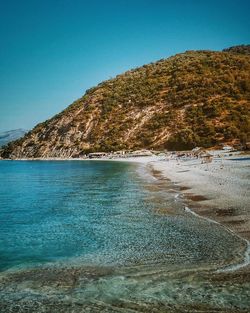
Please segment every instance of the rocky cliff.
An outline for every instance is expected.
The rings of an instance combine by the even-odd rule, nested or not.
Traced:
[[[92,151],[111,151],[123,149],[151,148],[156,149],[188,149],[198,146],[210,147],[223,142],[245,144],[249,139],[250,69],[250,63],[249,46],[241,46],[227,49],[221,52],[207,51],[189,51],[129,71],[101,83],[97,86],[86,91],[85,95],[76,101],[63,111],[49,120],[39,124],[22,138],[9,144],[2,152],[2,157],[8,158],[53,157],[77,157]]]

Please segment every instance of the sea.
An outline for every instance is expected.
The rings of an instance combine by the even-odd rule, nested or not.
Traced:
[[[170,312],[178,312],[182,308],[189,309],[195,312],[217,310],[226,311],[236,309],[240,312],[247,312],[250,307],[248,282],[243,280],[232,285],[231,280],[233,273],[227,269],[241,263],[244,256],[245,242],[225,227],[210,220],[200,218],[189,210],[179,187],[154,171],[150,165],[128,162],[106,161],[9,161],[2,160],[0,164],[0,312],[22,312],[23,308],[28,312]]]

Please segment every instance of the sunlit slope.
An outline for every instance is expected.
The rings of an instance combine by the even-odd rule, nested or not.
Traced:
[[[103,82],[87,91],[83,97],[77,100],[66,109],[51,119],[39,124],[21,139],[9,144],[2,153],[2,157],[75,157],[91,151],[111,151],[125,149],[150,148],[161,149],[188,149],[198,146],[210,147],[225,142],[233,144],[240,143],[244,146],[249,139],[250,69],[250,63],[249,46],[241,46],[228,49],[222,52],[204,51],[189,51],[128,71],[109,80]]]

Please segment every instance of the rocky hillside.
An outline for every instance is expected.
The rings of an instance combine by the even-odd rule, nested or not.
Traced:
[[[2,153],[2,157],[8,158],[29,157],[76,157],[92,151],[111,151],[123,149],[131,149],[146,148],[175,150],[180,149],[189,149],[197,146],[210,147],[223,142],[245,144],[249,139],[250,69],[250,46],[241,46],[230,48],[222,52],[204,51],[189,51],[126,72],[112,79],[102,82],[97,86],[86,91],[85,95],[76,101],[63,111],[51,119],[39,124],[22,138],[6,146]]]

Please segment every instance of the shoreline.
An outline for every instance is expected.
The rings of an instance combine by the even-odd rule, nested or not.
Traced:
[[[214,158],[213,162],[209,164],[202,164],[201,160],[193,158],[185,159],[179,159],[153,155],[151,156],[117,157],[109,158],[105,157],[88,159],[78,158],[71,159],[53,158],[17,159],[12,161],[94,161],[138,163],[144,166],[149,167],[164,178],[171,181],[177,188],[179,193],[175,196],[184,198],[185,206],[184,210],[194,215],[198,218],[205,219],[213,223],[217,223],[236,236],[244,241],[246,245],[244,260],[239,264],[226,266],[230,272],[246,267],[250,264],[250,210],[248,203],[250,203],[250,197],[246,191],[250,188],[250,184],[245,169],[250,166],[250,161],[243,162],[239,161],[233,161],[233,158],[219,159]],[[224,269],[218,269],[219,273]],[[157,179],[157,175],[152,175]],[[245,156],[248,160],[249,155]]]
[[[246,164],[232,163],[234,160],[229,158],[223,161],[215,159],[212,164],[202,164],[200,160],[191,159],[183,161],[174,159],[158,160],[149,163],[152,169],[160,173],[165,179],[169,179],[180,190],[176,197],[183,197],[186,204],[184,210],[200,219],[204,219],[211,223],[215,223],[226,229],[244,242],[246,246],[241,261],[236,264],[229,265],[217,270],[216,273],[223,273],[239,271],[239,270],[248,271],[250,267],[250,207],[249,209],[250,198],[247,192],[250,186],[247,180],[249,173],[246,169],[250,166],[250,162],[247,160]]]
[[[178,160],[167,161],[167,159],[160,157],[143,157],[141,158],[117,159],[105,160],[101,159],[91,160],[95,161],[128,162],[143,177],[150,178],[146,184],[151,185],[151,181],[155,180],[152,186],[156,186],[156,190],[164,193],[170,187],[172,200],[178,202],[176,207],[187,219],[191,218],[197,227],[203,226],[207,227],[208,235],[215,226],[205,223],[198,219],[205,219],[209,223],[219,224],[218,229],[217,245],[219,245],[218,253],[230,252],[230,247],[235,247],[229,258],[223,258],[221,263],[212,263],[208,266],[173,268],[167,268],[159,263],[144,265],[136,264],[131,267],[111,266],[92,266],[88,264],[70,263],[59,262],[26,269],[21,268],[0,273],[1,287],[0,306],[4,311],[8,307],[13,307],[17,305],[30,308],[29,312],[36,312],[38,301],[41,308],[55,308],[62,312],[72,308],[76,302],[78,310],[92,311],[98,304],[98,311],[109,312],[109,309],[114,307],[116,313],[122,307],[127,312],[132,302],[133,309],[147,312],[151,312],[157,308],[157,312],[161,312],[165,308],[171,308],[175,311],[201,312],[246,312],[249,307],[248,300],[250,276],[249,259],[244,258],[249,255],[249,246],[245,248],[244,241],[237,239],[242,239],[237,233],[212,218],[208,217],[208,201],[211,206],[212,199],[208,199],[208,194],[195,193],[195,183],[192,177],[198,177],[195,171],[190,178],[190,183],[189,187],[184,185],[184,177],[177,176],[191,174],[192,168],[188,171],[183,168],[189,164],[184,161],[182,170],[175,163],[183,163]],[[233,234],[232,241],[228,244],[222,240],[223,229]],[[145,294],[151,301],[145,302]],[[188,214],[194,214],[197,218],[188,216]],[[209,169],[204,175],[209,177]],[[172,213],[176,214],[174,204]],[[204,166],[197,163],[197,168]],[[165,236],[160,236],[164,241],[166,240]],[[213,254],[214,245],[210,248]],[[210,187],[205,185],[210,193]],[[187,195],[192,191],[192,197]],[[159,214],[169,214],[163,211]],[[201,210],[204,215],[199,215]],[[188,236],[183,239],[188,241]],[[209,178],[203,179],[203,183]],[[194,184],[193,190],[190,184]],[[162,206],[165,208],[166,201]]]
[[[208,164],[201,164],[200,160],[189,160],[185,161],[175,160],[165,160],[150,162],[150,164],[155,170],[160,172],[165,177],[171,180],[178,188],[192,210],[201,216],[205,216],[222,224],[233,230],[246,239],[250,240],[250,196],[248,192],[250,185],[249,177],[250,173],[249,169],[250,165],[250,161],[246,161],[244,165],[242,161],[234,161],[230,158],[221,162],[221,160],[216,160],[212,163]]]
[[[37,161],[50,162],[55,162],[65,161],[70,162],[81,161],[85,162],[87,161],[114,162],[121,162],[136,163],[147,164],[151,162],[158,161],[163,158],[162,157],[154,156],[141,156],[139,157],[132,157],[122,158],[118,157],[114,158],[34,158],[6,159],[0,159],[0,161],[9,162],[16,162],[14,161],[23,162],[33,162]]]

